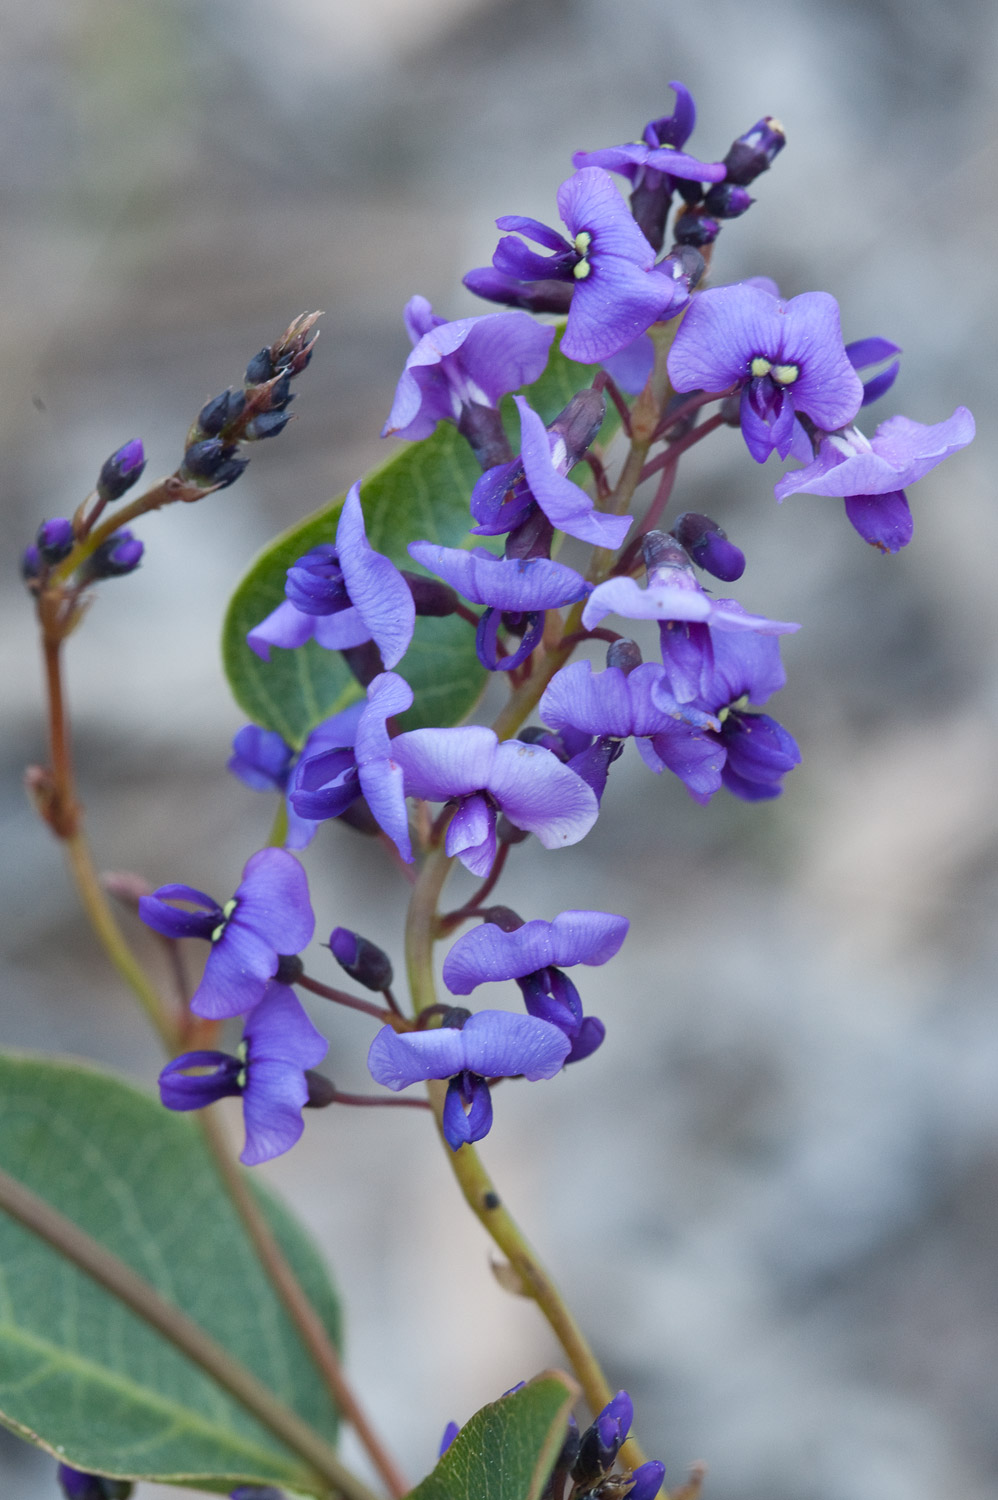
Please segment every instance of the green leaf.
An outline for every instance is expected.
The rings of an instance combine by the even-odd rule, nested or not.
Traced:
[[[328,652],[312,641],[294,650],[272,649],[270,662],[262,662],[246,645],[245,635],[283,601],[287,567],[312,547],[333,541],[343,497],[339,497],[278,537],[260,553],[232,596],[223,629],[223,664],[235,699],[252,721],[279,734],[299,749],[311,728],[359,697],[360,689],[338,652]],[[446,546],[481,545],[484,539],[470,537],[469,495],[480,472],[469,447],[450,422],[442,422],[430,438],[398,448],[361,482],[361,494],[368,537],[373,547],[401,567],[414,568],[405,546],[417,537]],[[453,617],[417,619],[413,642],[398,670],[415,691],[414,707],[404,716],[405,728],[452,725],[470,712],[482,691],[486,675],[476,656],[473,631],[467,621]],[[596,369],[569,362],[554,345],[545,374],[524,393],[546,422],[554,418],[575,392],[589,383]],[[515,445],[518,439],[518,419],[511,399],[503,403],[503,420]],[[611,434],[619,420],[612,406],[601,437]]]
[[[262,1270],[245,1232],[220,1183],[196,1126],[114,1076],[81,1064],[0,1055],[0,1160],[7,1171],[113,1252],[192,1318],[330,1442],[336,1439],[337,1419],[321,1382]],[[237,1483],[283,1483],[309,1491],[312,1484],[300,1460],[172,1345],[34,1234],[0,1212],[0,1422],[75,1467],[125,1477],[183,1483],[227,1493]],[[317,1252],[291,1215],[268,1194],[259,1196],[277,1238],[333,1338],[339,1338],[338,1303]]]
[[[530,1382],[523,1390],[483,1407],[464,1427],[428,1477],[412,1491],[409,1500],[538,1500],[557,1458],[566,1434],[567,1419],[578,1390],[566,1375],[552,1371]]]

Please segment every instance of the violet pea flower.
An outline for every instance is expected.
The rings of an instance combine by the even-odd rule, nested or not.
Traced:
[[[445,1026],[430,1030],[398,1033],[388,1025],[375,1036],[368,1053],[368,1066],[373,1080],[397,1092],[419,1081],[451,1079],[441,1126],[453,1150],[484,1137],[492,1125],[492,1106],[486,1078],[522,1076],[532,1081],[554,1077],[561,1069],[570,1050],[570,1040],[560,1028],[529,1016],[486,1010],[470,1016],[461,1028]]]
[[[499,742],[493,731],[480,725],[451,728],[424,728],[404,733],[391,742],[392,759],[402,770],[406,794],[434,801],[457,800],[458,806],[446,831],[446,854],[458,857],[472,875],[487,876],[496,856],[496,815],[502,811],[513,825],[536,835],[547,849],[578,843],[590,830],[598,817],[598,802],[591,788],[548,749],[514,740]]]
[[[544,370],[555,329],[541,325],[524,312],[488,314],[449,322],[435,315],[428,300],[417,295],[407,304],[404,316],[413,349],[406,361],[382,435],[418,440],[430,435],[440,420],[460,421],[463,409],[477,405],[496,409],[502,396],[537,380]]]
[[[375,677],[367,687],[367,698],[357,721],[352,745],[318,749],[313,755],[303,753],[290,778],[288,798],[298,817],[316,822],[341,815],[362,794],[379,826],[394,842],[403,860],[413,861],[402,775],[393,750],[400,741],[390,739],[386,721],[410,708],[414,699],[410,686],[399,674],[388,672]]]
[[[166,885],[139,900],[139,914],[144,923],[168,938],[199,937],[210,941],[211,948],[200,984],[192,997],[191,1008],[196,1014],[214,1019],[243,1014],[259,1003],[271,979],[278,973],[281,957],[298,954],[311,940],[315,927],[305,872],[296,859],[283,849],[267,848],[253,855],[244,867],[242,880],[230,901],[221,908],[210,895],[185,885]],[[186,902],[196,910],[177,909],[175,901]]]
[[[762,463],[774,449],[783,458],[793,451],[798,458],[809,453],[809,445],[796,413],[802,412],[818,427],[829,432],[853,420],[863,400],[863,386],[843,346],[838,306],[832,295],[822,292],[805,293],[784,302],[759,286],[742,283],[699,292],[683,319],[668,356],[668,371],[675,391],[721,392],[736,384],[741,390],[740,420],[743,436],[753,458]]]
[[[958,407],[949,419],[933,425],[925,425],[898,414],[879,425],[872,438],[867,438],[854,427],[822,437],[816,458],[804,468],[784,476],[774,487],[778,501],[794,493],[809,493],[843,498],[848,519],[864,539],[884,552],[894,553],[910,541],[913,523],[904,490],[952,454],[967,446],[975,436],[975,422],[967,407]]]
[[[528,1014],[560,1027],[572,1045],[565,1064],[588,1057],[603,1041],[606,1029],[595,1016],[584,1016],[578,990],[562,969],[575,964],[602,965],[618,952],[630,925],[626,918],[597,911],[572,911],[560,913],[552,922],[533,920],[510,932],[488,921],[459,938],[448,954],[444,964],[444,981],[453,994],[467,995],[483,982],[514,978],[519,985]]]
[[[345,650],[374,640],[386,669],[394,667],[403,657],[412,638],[416,613],[411,592],[400,572],[388,558],[372,549],[367,539],[358,483],[352,486],[345,497],[338,522],[335,546],[323,543],[288,568],[287,599],[247,634],[247,644],[263,661],[268,661],[271,646],[294,649],[313,638],[327,650]]]
[[[332,747],[353,747],[358,722],[366,704],[360,700],[341,712],[321,722],[309,735],[299,756],[277,731],[267,731],[253,724],[245,726],[234,738],[227,769],[247,786],[257,791],[276,791],[284,796],[288,827],[284,847],[294,850],[308,846],[318,826],[318,821],[300,817],[287,795],[296,761],[308,759]]]
[[[239,1159],[246,1165],[255,1165],[287,1152],[304,1132],[301,1114],[309,1093],[305,1071],[321,1063],[329,1044],[313,1025],[290,987],[272,981],[246,1020],[238,1057],[215,1051],[198,1051],[176,1057],[160,1072],[159,1084],[162,1103],[170,1109],[184,1111],[202,1108],[226,1096],[242,1096],[246,1140]]]
[[[554,252],[546,256],[529,249],[511,234],[501,239],[493,257],[493,265],[500,274],[522,281],[559,281],[571,283],[574,290],[560,349],[570,359],[592,364],[621,350],[669,311],[676,289],[667,278],[653,275],[655,252],[625,206],[608,173],[598,167],[585,167],[560,186],[556,200],[570,239],[529,217],[505,216],[496,221],[500,229],[514,231]]]

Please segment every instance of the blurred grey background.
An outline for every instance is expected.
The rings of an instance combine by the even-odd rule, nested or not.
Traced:
[[[996,692],[995,335],[997,10],[985,0],[787,0],[781,5],[576,0],[213,0],[1,0],[0,414],[5,582],[0,608],[5,712],[2,875],[10,938],[4,963],[3,1044],[103,1058],[152,1086],[159,1062],[153,1041],[82,924],[56,848],[25,808],[20,768],[43,754],[36,643],[15,560],[42,517],[70,513],[112,448],[141,435],[154,473],[174,467],[189,419],[301,310],[324,307],[323,336],[284,437],[260,447],[235,489],[143,523],[148,556],[139,575],[107,585],[68,653],[82,786],[100,864],[227,893],[269,826],[271,805],[224,774],[229,738],[242,721],[221,680],[217,643],[224,600],[260,544],[385,456],[378,435],[406,349],[400,308],[418,290],[448,317],[486,310],[459,288],[461,272],[490,258],[498,213],[551,219],[572,150],[626,141],[672,105],[667,80],[681,78],[698,99],[697,154],[714,159],[764,112],[783,119],[791,143],[718,247],[715,280],[773,274],[786,294],[822,287],[839,297],[847,339],[880,332],[906,348],[900,381],[880,407],[932,423],[965,402],[978,415],[978,443],[913,489],[915,543],[891,560],[862,545],[835,502],[802,495],[776,507],[771,482],[730,431],[683,469],[675,504],[714,513],[750,555],[742,602],[805,627],[784,645],[792,680],[777,710],[805,753],[778,805],[694,807],[678,782],[652,779],[628,751],[587,843],[562,855],[519,849],[502,897],[531,917],[586,904],[629,913],[634,926],[623,956],[581,987],[610,1030],[599,1056],[548,1086],[502,1090],[485,1158],[591,1332],[612,1378],[635,1395],[642,1439],[678,1484],[691,1460],[707,1460],[712,1500],[905,1500],[914,1493],[998,1497],[998,1105]],[[303,1146],[265,1174],[297,1204],[324,1246],[349,1302],[349,1364],[414,1480],[431,1466],[442,1427],[558,1357],[532,1308],[502,1292],[423,1117],[338,1111],[310,1118]],[[400,955],[401,892],[387,892],[380,854],[346,830],[325,828],[308,856],[321,931],[353,924]],[[0,1491],[6,1500],[54,1495],[51,1460],[0,1437]],[[363,1084],[366,1023],[324,1013],[337,1081]]]

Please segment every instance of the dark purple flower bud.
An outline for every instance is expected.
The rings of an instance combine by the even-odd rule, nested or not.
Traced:
[[[282,376],[274,383],[269,392],[269,411],[274,412],[283,411],[294,398],[290,390],[292,374],[287,369]]]
[[[248,441],[261,440],[275,436],[282,432],[291,419],[291,414],[285,411],[270,411],[262,413],[256,417],[247,425],[245,436]]]
[[[744,186],[749,184],[770,167],[774,159],[786,144],[786,137],[781,123],[769,115],[756,123],[752,128],[733,143],[724,160],[727,183]]]
[[[289,986],[300,981],[304,973],[304,963],[297,954],[278,954],[278,961],[276,970],[273,977],[275,982],[282,985]]]
[[[563,315],[569,311],[573,289],[571,285],[559,280],[542,280],[526,282],[488,266],[469,271],[463,279],[463,284],[475,294],[486,300],[535,313],[553,313]]]
[[[308,1092],[303,1108],[320,1109],[328,1107],[336,1102],[337,1094],[335,1085],[332,1080],[312,1069],[305,1069],[304,1076]]]
[[[443,1433],[438,1452],[441,1457],[443,1456],[460,1432],[460,1427],[458,1423],[451,1421],[447,1423]]]
[[[102,467],[98,479],[96,489],[101,500],[108,503],[119,499],[139,480],[146,464],[143,443],[137,439],[127,443],[108,458]]]
[[[331,544],[320,544],[294,562],[287,570],[285,590],[286,598],[299,612],[314,616],[326,616],[341,612],[349,608],[351,604],[335,546]]]
[[[628,1494],[627,1500],[655,1500],[663,1484],[665,1473],[665,1465],[656,1459],[644,1463],[632,1472],[633,1485]]]
[[[455,590],[443,582],[402,569],[402,576],[406,581],[412,594],[416,615],[426,617],[445,617],[453,614],[457,608],[458,600]]]
[[[127,1500],[134,1489],[131,1481],[109,1478],[77,1470],[64,1463],[60,1463],[57,1472],[58,1482],[67,1500]]]
[[[697,249],[713,244],[719,235],[721,226],[717,219],[713,218],[697,209],[689,208],[674,221],[673,234],[677,245]]]
[[[525,925],[523,919],[511,908],[501,905],[480,910],[481,921],[495,925],[507,933],[513,932]]]
[[[244,378],[246,386],[260,385],[265,383],[271,379],[275,373],[269,347],[265,347],[250,361],[246,369]]]
[[[741,577],[745,568],[745,558],[741,550],[728,540],[725,531],[708,517],[700,513],[686,513],[679,517],[671,533],[700,567],[722,581],[734,581]]]
[[[144,550],[144,544],[126,529],[114,534],[101,544],[84,564],[81,571],[87,582],[127,575],[139,566]]]
[[[338,964],[355,980],[372,991],[382,992],[389,988],[393,981],[393,968],[389,957],[381,948],[355,932],[338,926],[331,934],[328,946]]]
[[[642,655],[640,647],[632,640],[626,638],[611,643],[607,650],[606,665],[610,668],[618,668],[627,675],[642,664]]]
[[[704,201],[704,207],[707,213],[717,219],[733,219],[738,217],[748,209],[755,200],[750,195],[745,187],[731,182],[724,182],[712,186]]]
[[[783,726],[766,714],[751,714],[731,709],[722,726],[721,741],[727,751],[727,758],[721,772],[721,779],[725,786],[745,801],[765,800],[781,795],[781,778],[801,761],[800,752],[795,740]]]
[[[629,1431],[633,1416],[633,1407],[627,1392],[621,1391],[607,1404],[581,1436],[579,1455],[571,1471],[573,1482],[580,1488],[588,1488],[610,1469]]]
[[[22,556],[20,567],[22,579],[26,582],[33,580],[41,573],[42,561],[38,547],[32,543],[25,550]]]
[[[224,428],[240,416],[245,406],[245,397],[242,391],[228,389],[211,400],[202,408],[197,420],[197,426],[206,437],[217,437]]]
[[[71,520],[63,518],[56,518],[42,523],[36,536],[36,547],[41,559],[50,564],[55,564],[63,560],[71,551],[75,541],[74,528]]]
[[[236,445],[223,443],[219,438],[211,438],[191,445],[185,452],[181,473],[199,482],[210,484],[216,488],[227,488],[238,479],[248,465],[249,460],[239,458]]]
[[[580,1434],[577,1422],[574,1416],[570,1414],[568,1420],[567,1433],[558,1457],[540,1500],[561,1500],[569,1473],[578,1457],[580,1441]]]
[[[470,445],[479,464],[483,471],[502,463],[510,462],[512,451],[504,430],[500,413],[497,409],[470,400],[462,405],[457,422],[458,430]]]

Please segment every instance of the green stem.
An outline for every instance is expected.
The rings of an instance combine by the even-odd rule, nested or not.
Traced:
[[[185,1314],[161,1296],[157,1290],[93,1238],[10,1175],[0,1169],[0,1207],[114,1296],[201,1368],[276,1437],[307,1464],[312,1473],[349,1500],[376,1500],[371,1491],[343,1466],[332,1448],[237,1360]]]
[[[477,1218],[516,1271],[524,1291],[537,1304],[562,1347],[594,1412],[604,1407],[614,1394],[579,1326],[553,1280],[505,1206],[473,1146],[463,1146],[455,1153],[443,1137],[441,1123],[447,1085],[441,1081],[429,1083],[428,1089],[445,1152],[462,1193]],[[428,856],[412,894],[406,925],[406,960],[410,989],[416,1015],[437,1003],[433,969],[433,950],[437,925],[437,903],[453,861],[438,847]],[[630,1439],[623,1450],[624,1462],[634,1468],[645,1460],[636,1442]]]

